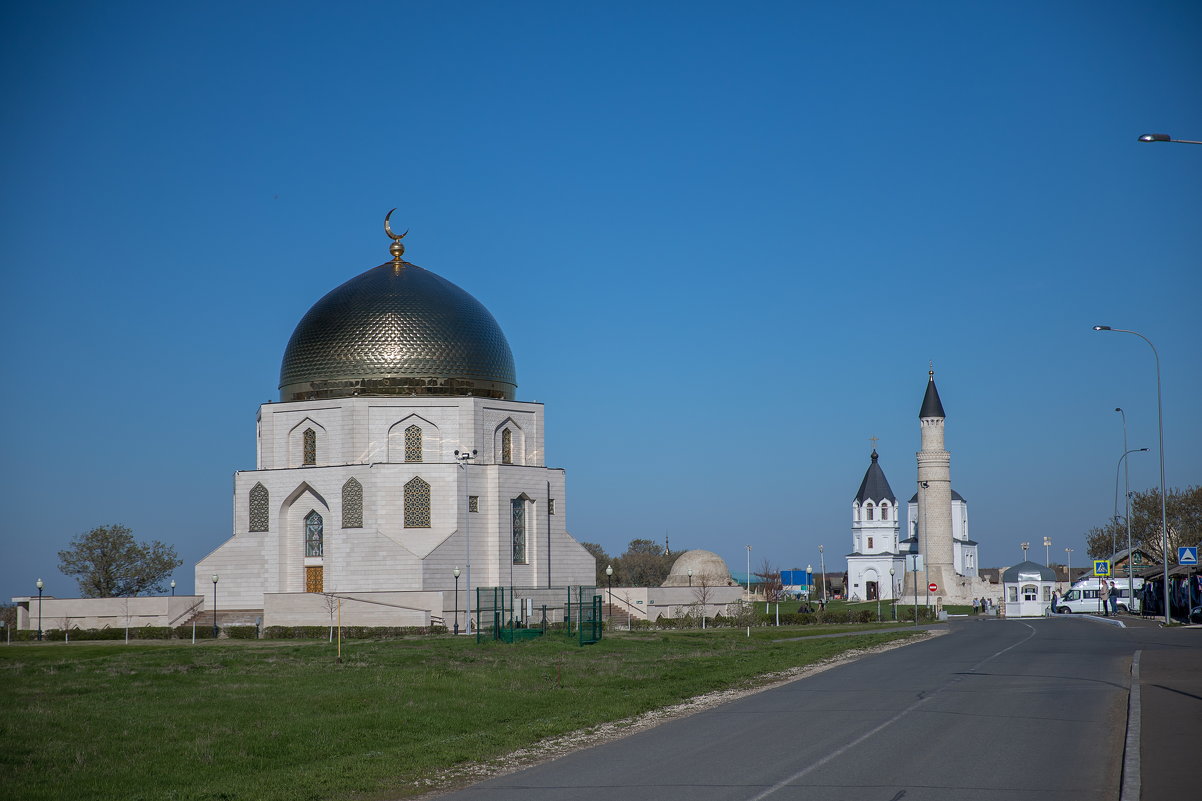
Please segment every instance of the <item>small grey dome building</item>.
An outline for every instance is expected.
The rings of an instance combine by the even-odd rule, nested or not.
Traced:
[[[661,587],[679,587],[700,586],[704,581],[706,586],[717,587],[730,586],[734,584],[728,567],[724,559],[714,552],[699,549],[683,552],[674,562],[667,577]]]

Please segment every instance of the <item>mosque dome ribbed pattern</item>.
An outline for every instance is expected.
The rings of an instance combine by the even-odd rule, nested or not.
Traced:
[[[401,248],[395,260],[366,271],[329,292],[309,309],[292,333],[283,358],[280,375],[280,401],[289,401],[358,396],[447,395],[513,399],[517,384],[513,356],[503,332],[493,316],[479,301],[455,284],[419,266],[400,260]]]

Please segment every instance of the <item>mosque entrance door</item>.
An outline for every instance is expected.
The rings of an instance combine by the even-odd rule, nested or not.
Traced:
[[[305,566],[305,592],[315,593],[319,593],[323,592],[323,566]]]
[[[870,601],[879,599],[879,586],[877,581],[868,581],[866,584],[866,600]]]

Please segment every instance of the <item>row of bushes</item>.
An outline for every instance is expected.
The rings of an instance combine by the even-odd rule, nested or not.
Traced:
[[[330,637],[330,628],[326,626],[270,626],[261,632],[255,625],[223,626],[220,633],[231,639],[257,639],[261,636],[270,639],[326,639]],[[132,640],[162,640],[214,639],[212,625],[198,625],[194,627],[190,625],[172,628],[161,626],[129,627],[128,638]],[[394,638],[446,633],[446,629],[440,626],[422,627],[387,627],[343,626],[341,637],[351,639]],[[71,628],[69,637],[70,641],[122,641],[126,639],[126,628],[89,629]],[[37,630],[17,630],[11,633],[13,642],[37,641]],[[60,642],[69,639],[63,629],[48,629],[43,631],[43,640]]]
[[[819,625],[876,623],[877,617],[875,609],[844,610],[807,613],[781,613],[779,619],[780,625]],[[686,615],[678,617],[661,617],[654,621],[635,619],[629,625],[634,629],[681,629],[700,628],[702,624],[699,616]],[[776,615],[759,614],[751,621],[743,615],[728,616],[718,615],[706,618],[706,627],[719,627],[774,626],[777,620]],[[933,610],[919,606],[917,618],[921,621],[933,621],[935,616]],[[912,608],[906,609],[904,617],[899,606],[898,622],[914,621]]]
[[[407,636],[418,636],[434,634],[445,634],[448,630],[442,626],[417,627],[373,626],[342,626],[340,635],[345,639],[370,639],[374,638],[395,639]],[[269,639],[328,639],[332,629],[328,626],[269,626],[263,630],[263,637]],[[254,630],[254,626],[245,628]]]

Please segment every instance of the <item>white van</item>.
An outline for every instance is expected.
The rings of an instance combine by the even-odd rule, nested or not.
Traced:
[[[1079,613],[1105,614],[1107,610],[1103,609],[1099,595],[1099,584],[1102,579],[1090,577],[1080,580],[1057,601],[1055,612],[1062,614]],[[1140,601],[1138,594],[1144,582],[1142,578],[1131,579],[1138,597],[1133,597],[1128,585],[1128,578],[1113,578],[1115,586],[1113,593],[1119,612],[1131,612],[1138,613],[1140,609]]]

